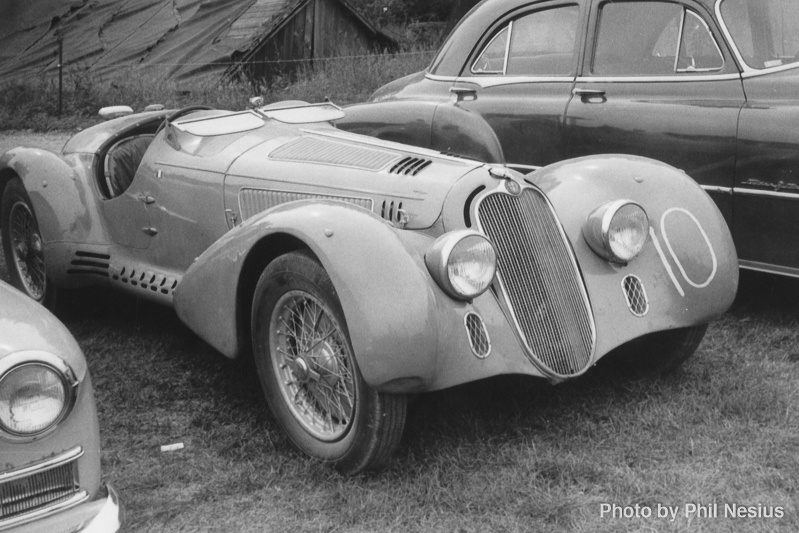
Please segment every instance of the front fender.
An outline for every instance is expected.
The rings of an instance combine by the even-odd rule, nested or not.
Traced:
[[[237,303],[237,293],[246,281],[243,277],[245,265],[256,253],[270,253],[258,244],[269,240],[288,237],[304,244],[314,253],[331,278],[344,312],[356,358],[364,378],[371,386],[380,387],[397,378],[410,379],[421,386],[431,380],[435,372],[437,337],[436,297],[422,257],[404,238],[403,234],[369,211],[340,202],[308,200],[281,205],[249,219],[228,233],[201,255],[187,271],[174,296],[175,308],[182,321],[209,343],[228,357],[236,357],[244,351],[248,342],[241,334],[243,323],[249,315],[249,300]],[[250,299],[252,294],[242,294],[239,298]],[[418,239],[419,234],[407,237]]]
[[[734,300],[738,283],[737,255],[730,232],[723,217],[710,197],[686,173],[652,159],[623,155],[585,157],[554,164],[527,175],[526,179],[543,190],[552,203],[575,250],[587,288],[597,325],[597,354],[603,354],[626,341],[653,331],[691,326],[711,321],[727,310]],[[581,234],[587,215],[599,205],[622,198],[635,201],[646,210],[650,223],[649,238],[641,254],[627,265],[615,264],[599,257],[590,248]],[[642,280],[651,309],[645,316],[638,318],[628,314],[621,283],[626,275],[634,275]]]

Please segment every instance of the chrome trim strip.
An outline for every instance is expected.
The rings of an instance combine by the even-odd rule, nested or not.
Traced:
[[[650,83],[654,82],[663,83],[688,82],[731,81],[740,80],[740,74],[706,75],[695,76],[687,73],[681,75],[661,76],[652,76],[648,77],[642,76],[620,76],[616,77],[606,76],[599,76],[593,77],[581,76],[576,78],[576,83]]]
[[[795,200],[799,200],[799,190],[790,193],[786,192],[768,191],[744,188],[734,188],[733,193],[749,196],[758,196],[788,199]]]
[[[72,507],[76,506],[85,501],[89,498],[89,493],[83,489],[75,494],[69,499],[32,512],[16,516],[0,523],[0,531],[4,530],[53,515]]]
[[[80,445],[58,456],[43,462],[16,470],[0,474],[0,484],[12,481],[33,474],[45,471],[68,463],[82,456],[85,453]]]
[[[527,173],[539,170],[544,167],[540,166],[529,165],[515,164],[506,164],[507,167],[521,172],[523,173]]]
[[[799,278],[799,268],[794,268],[768,264],[745,260],[739,260],[739,268],[771,274],[783,275],[790,277]]]
[[[426,72],[425,74],[425,78],[433,81],[454,82],[459,78],[456,76],[451,76],[437,75]]]
[[[706,192],[715,192],[727,194],[733,194],[734,189],[730,187],[715,186],[707,185],[700,185]]]
[[[499,86],[529,83],[553,83],[558,82],[567,83],[571,83],[575,80],[575,76],[512,76],[490,75],[484,76],[472,76],[458,77],[455,81],[472,83],[477,85],[484,89]]]

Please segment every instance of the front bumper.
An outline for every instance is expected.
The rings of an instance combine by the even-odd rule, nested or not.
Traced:
[[[50,508],[25,515],[21,515],[4,523],[0,522],[0,533],[16,533],[24,531],[26,533],[60,533],[64,532],[87,533],[114,533],[120,530],[123,519],[123,510],[116,492],[110,485],[104,485],[100,489],[94,499],[63,509],[56,509]]]

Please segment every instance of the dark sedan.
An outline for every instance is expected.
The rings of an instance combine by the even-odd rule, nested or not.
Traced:
[[[565,158],[602,153],[621,153],[648,156],[681,168],[698,181],[717,203],[733,233],[741,267],[799,277],[799,3],[795,0],[690,0],[662,1],[554,0],[484,0],[463,18],[426,71],[398,80],[378,90],[367,103],[351,107],[338,127],[387,139],[402,141],[470,158],[503,163],[527,172]]]

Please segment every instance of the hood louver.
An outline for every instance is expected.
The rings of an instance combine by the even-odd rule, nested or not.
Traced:
[[[431,160],[415,157],[405,157],[390,168],[390,173],[394,174],[414,176],[418,175],[421,171],[431,164]]]

